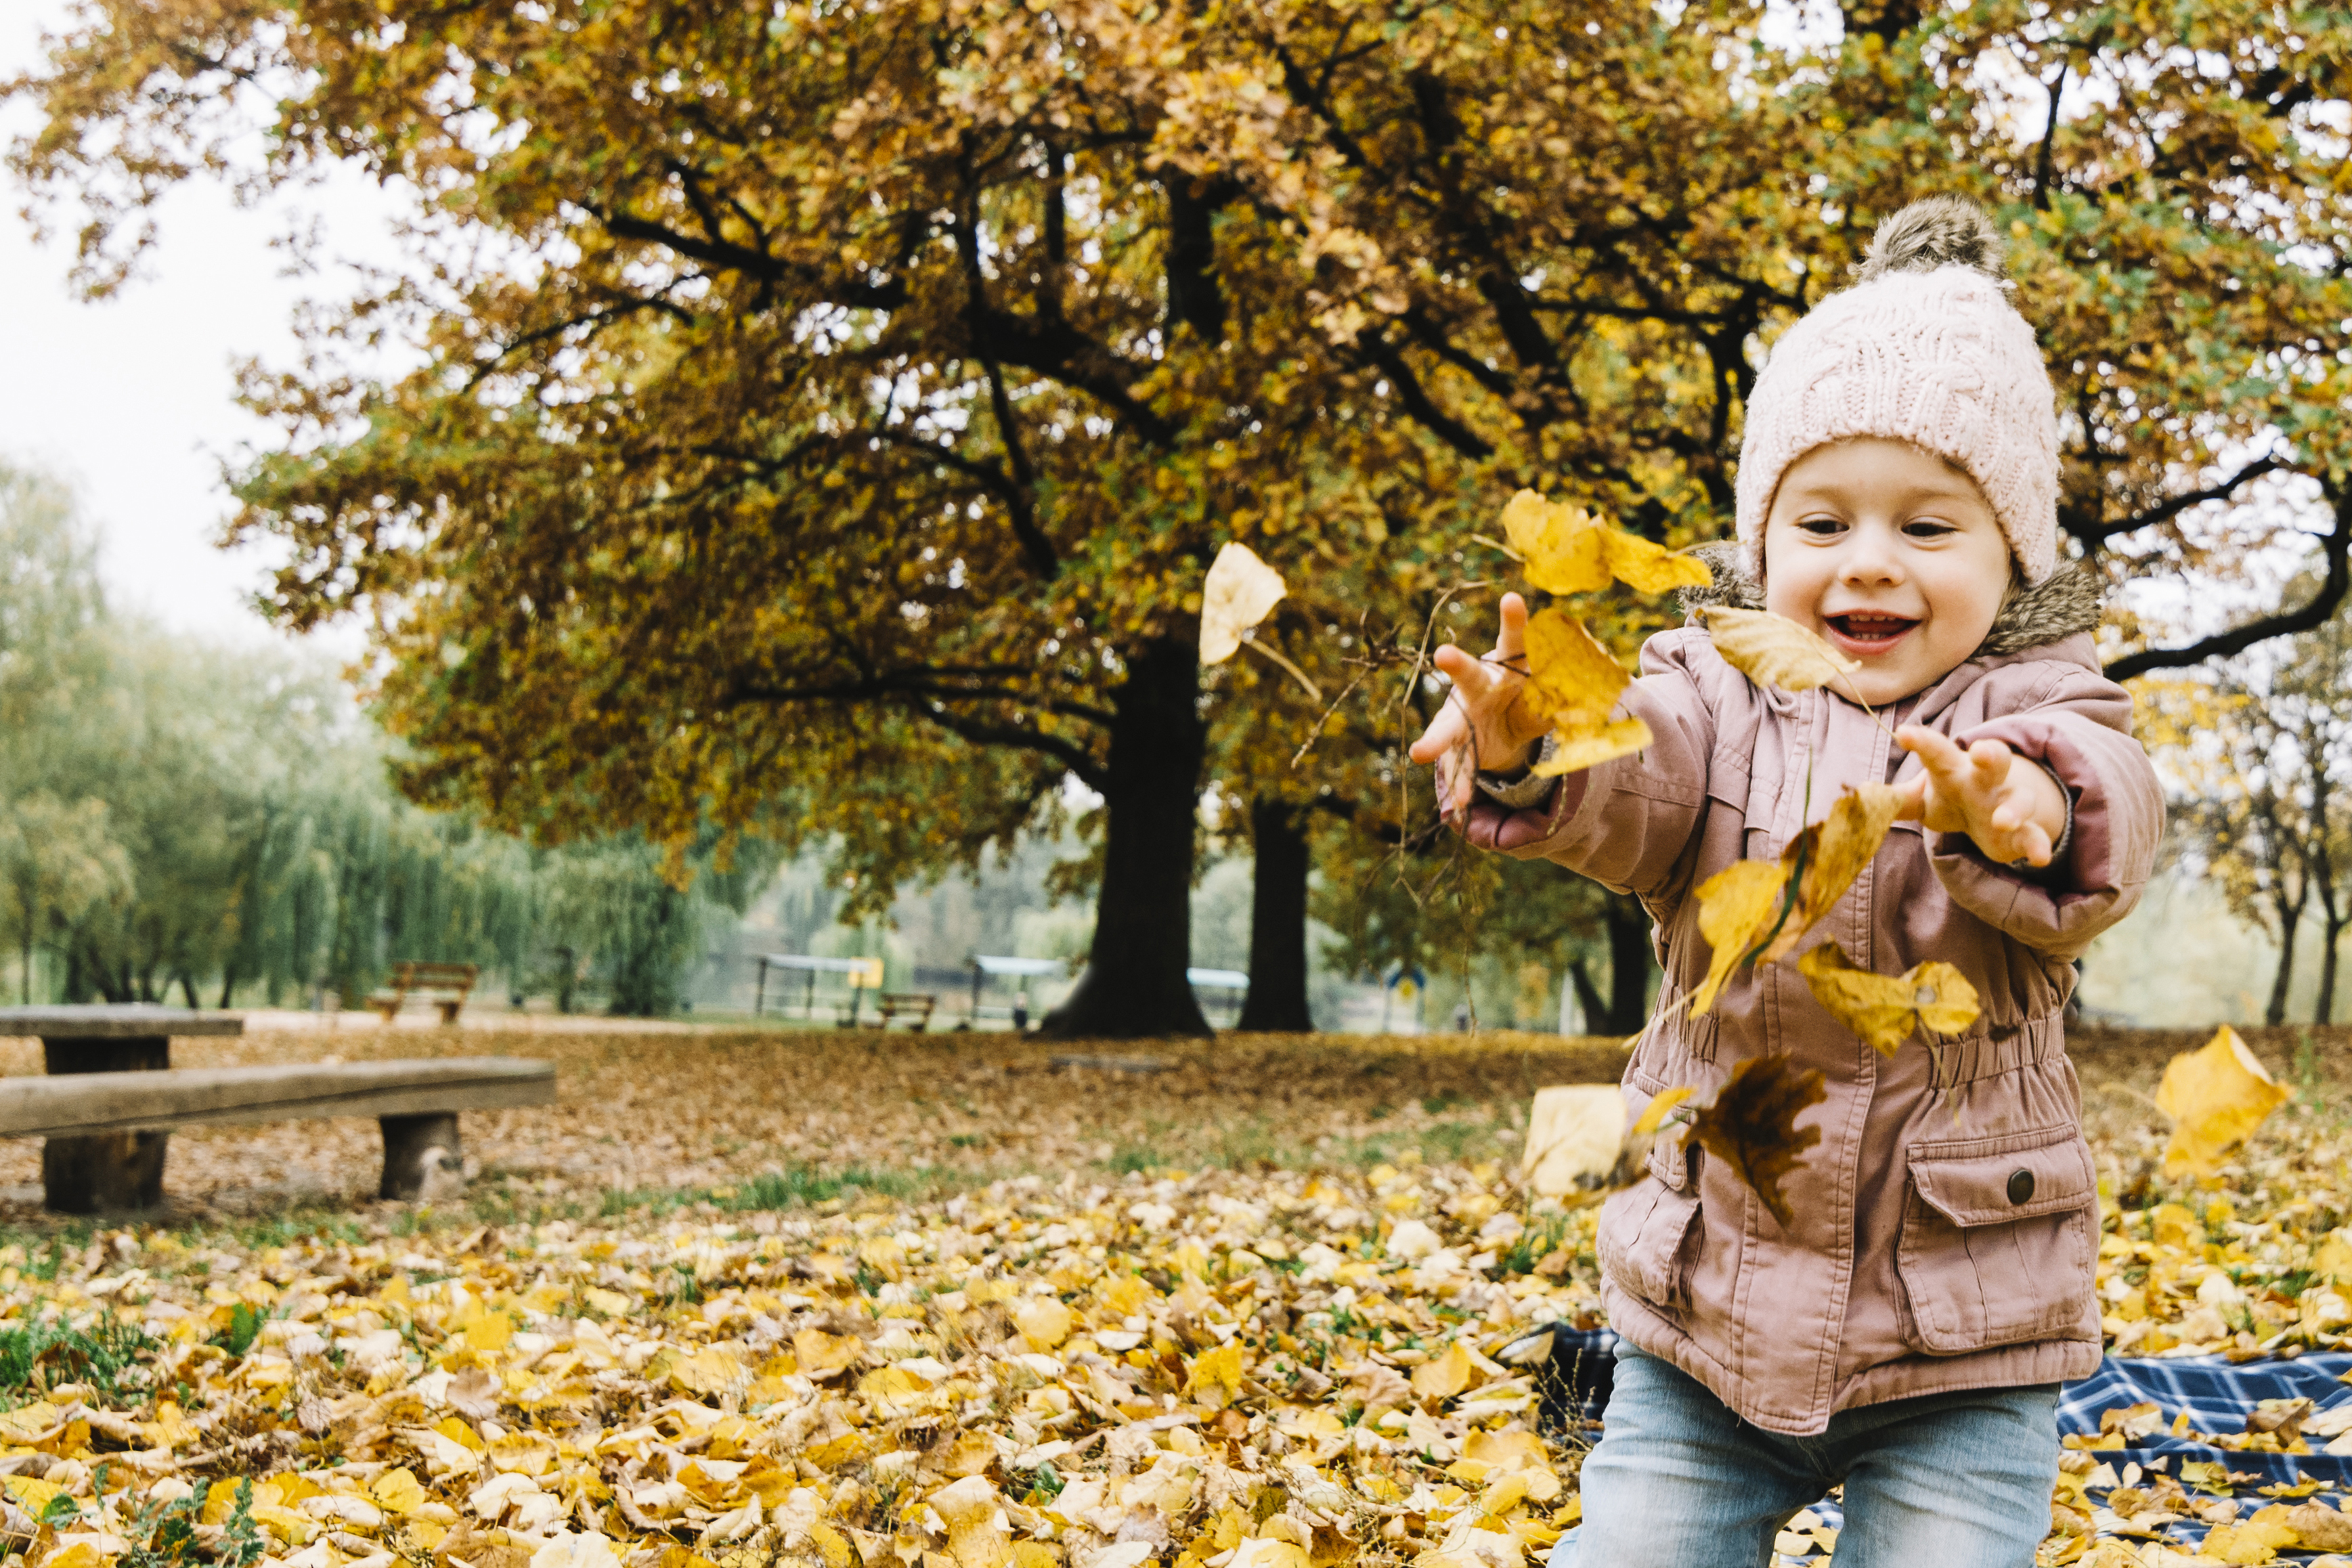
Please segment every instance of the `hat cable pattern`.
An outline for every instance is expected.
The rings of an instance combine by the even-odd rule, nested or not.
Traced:
[[[2054,395],[2033,331],[2011,303],[2002,242],[1985,211],[1966,199],[1940,195],[1910,204],[1880,225],[1854,285],[1822,300],[1773,345],[1750,395],[1736,484],[1737,533],[1752,570],[1761,572],[1764,521],[1787,468],[1818,446],[1868,436],[1906,441],[1956,464],[1975,480],[1992,508],[2025,581],[2040,583],[2055,568],[2058,458]]]

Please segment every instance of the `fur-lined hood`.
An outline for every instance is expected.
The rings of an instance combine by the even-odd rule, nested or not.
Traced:
[[[1985,638],[1971,658],[1996,658],[2049,645],[2077,634],[2095,631],[2100,621],[2100,590],[2094,577],[2078,564],[2065,563],[2039,584],[2016,587],[2004,603]],[[1680,603],[1686,615],[1709,606],[1759,610],[1766,608],[1762,583],[1746,571],[1739,545],[1727,542],[1703,545],[1691,552],[1706,563],[1715,577],[1712,587],[1681,589]]]

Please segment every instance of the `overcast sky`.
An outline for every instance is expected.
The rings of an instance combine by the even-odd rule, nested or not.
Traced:
[[[44,467],[71,480],[103,535],[103,572],[118,603],[147,610],[174,627],[242,640],[275,637],[249,606],[271,560],[265,549],[224,552],[212,543],[231,507],[221,479],[221,465],[272,434],[234,403],[236,364],[247,355],[283,364],[291,357],[293,307],[307,294],[337,291],[335,277],[291,279],[269,241],[288,228],[289,207],[240,211],[219,186],[197,184],[173,194],[162,209],[162,242],[139,279],[108,301],[84,303],[69,290],[70,238],[38,247],[18,214],[25,191],[9,180],[0,194],[0,455]],[[300,195],[300,211],[321,220],[329,256],[389,258],[389,203],[355,181]],[[41,26],[61,27],[68,8],[58,0],[0,0],[0,78],[35,63]],[[0,131],[13,138],[29,121],[21,113],[0,121]],[[329,635],[339,652],[357,647],[355,631]]]

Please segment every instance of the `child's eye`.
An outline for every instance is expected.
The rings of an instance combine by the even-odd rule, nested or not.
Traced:
[[[1844,531],[1845,526],[1843,521],[1833,517],[1816,516],[1800,519],[1796,525],[1800,531],[1817,537],[1831,537]]]
[[[1904,532],[1910,537],[1925,541],[1937,540],[1958,531],[1956,526],[1937,519],[1923,518],[1909,521],[1904,526]]]

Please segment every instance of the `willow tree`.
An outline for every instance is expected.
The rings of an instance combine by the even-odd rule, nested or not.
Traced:
[[[975,749],[1003,749],[1099,791],[1108,810],[1093,963],[1060,1025],[1115,1034],[1202,1026],[1183,978],[1187,884],[1209,729],[1192,648],[1199,574],[1223,538],[1246,538],[1293,579],[1292,657],[1314,673],[1343,669],[1338,631],[1369,611],[1403,647],[1448,582],[1489,572],[1470,539],[1519,484],[1588,502],[1676,545],[1725,531],[1744,393],[1776,331],[1842,280],[1876,217],[1928,188],[1973,193],[1998,211],[2067,413],[2064,530],[2114,579],[2228,566],[2298,529],[2316,541],[2318,593],[2197,638],[2127,622],[2117,671],[2181,663],[2318,623],[2352,584],[2335,411],[2346,389],[2339,22],[2231,0],[2160,14],[1992,0],[1954,9],[1856,4],[1827,43],[1768,44],[1762,7],[1601,0],[905,1],[889,5],[555,0],[528,7],[394,6],[369,0],[96,0],[18,91],[45,113],[16,164],[79,216],[88,277],[104,288],[148,237],[147,204],[207,169],[268,182],[341,159],[421,195],[415,275],[346,310],[302,367],[251,388],[293,438],[246,478],[242,527],[291,544],[276,603],[294,625],[366,607],[387,660],[383,708],[425,759],[411,784],[551,832],[589,813],[676,839],[874,767],[929,799],[963,789]],[[411,332],[426,363],[389,384],[356,378],[335,343]],[[266,168],[236,170],[244,108],[271,96]],[[908,841],[942,842],[990,813],[958,804]]]

